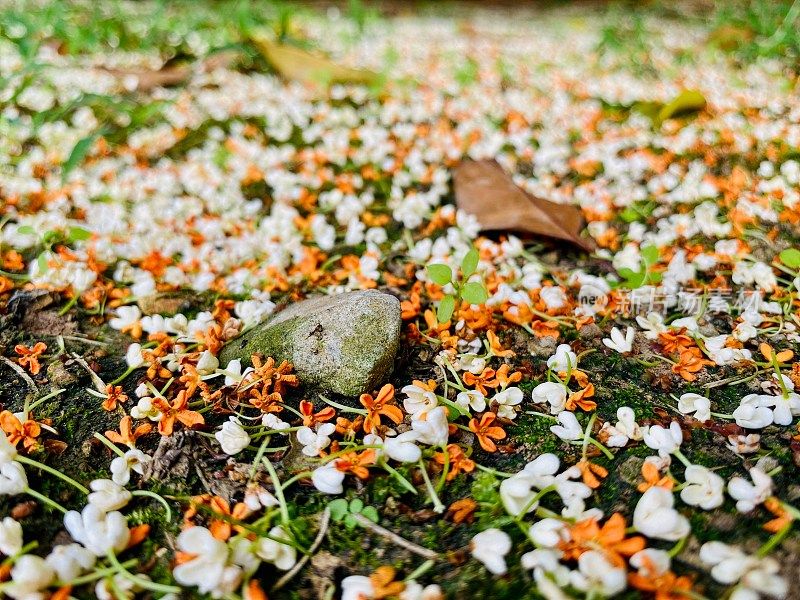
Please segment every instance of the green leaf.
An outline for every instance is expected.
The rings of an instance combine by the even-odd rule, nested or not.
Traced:
[[[332,501],[327,505],[330,511],[331,517],[333,520],[338,522],[343,520],[348,513],[348,505],[347,500],[340,498]]]
[[[461,269],[462,277],[465,279],[469,278],[476,271],[479,260],[479,254],[476,248],[472,248],[464,257],[461,264]]]
[[[374,523],[377,523],[379,519],[378,513],[375,507],[371,506],[366,506],[361,510],[361,514],[368,519]]]
[[[487,292],[482,282],[467,282],[461,290],[461,298],[471,304],[475,304],[479,305],[485,303],[488,298]]]
[[[28,225],[22,225],[17,228],[17,233],[25,235],[35,235],[35,230],[32,226]]]
[[[350,501],[349,508],[350,513],[360,513],[364,505],[362,500],[355,498]]]
[[[353,515],[348,513],[344,519],[344,524],[347,529],[350,530],[354,529],[358,524],[356,520]]]
[[[447,265],[443,264],[431,264],[426,267],[426,270],[432,280],[440,286],[444,286],[451,282],[453,276],[451,268]]]
[[[624,281],[621,285],[630,289],[636,289],[642,286],[646,280],[647,272],[643,270],[642,272],[633,274]]]
[[[42,251],[42,253],[38,255],[37,260],[38,269],[40,274],[46,273],[49,269],[47,257],[46,253]]]
[[[455,297],[447,294],[440,302],[437,311],[437,318],[440,323],[444,323],[450,320],[453,314],[455,307]]]
[[[82,241],[87,240],[91,238],[91,232],[87,230],[80,227],[70,227],[68,235],[68,242]]]
[[[706,105],[706,100],[703,94],[696,90],[684,90],[659,110],[654,122],[659,125],[668,119],[678,116],[701,111]]]
[[[648,245],[640,249],[640,253],[642,258],[648,266],[654,264],[658,261],[659,255],[658,248],[654,245]]]
[[[70,172],[82,162],[88,154],[100,134],[99,130],[83,138],[76,143],[66,161],[63,165],[61,174],[62,180],[66,179]]]
[[[794,248],[790,248],[782,251],[779,255],[781,262],[788,267],[792,269],[796,269],[800,268],[800,250]]]

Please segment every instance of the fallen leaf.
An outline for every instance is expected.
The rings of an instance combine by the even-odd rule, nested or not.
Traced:
[[[656,117],[656,123],[660,125],[666,120],[674,117],[701,111],[706,107],[706,100],[703,94],[696,90],[684,90],[660,109]]]
[[[123,85],[130,86],[131,91],[135,90],[145,92],[157,87],[168,87],[178,85],[189,79],[192,73],[196,67],[191,64],[183,64],[166,66],[158,70],[134,69],[130,70],[120,69],[110,69],[106,71],[122,81]],[[219,68],[227,67],[240,55],[236,51],[224,51],[215,53],[202,60],[198,69],[203,72],[211,72]]]
[[[480,160],[460,162],[454,173],[456,203],[459,208],[476,217],[483,231],[510,231],[535,235],[569,242],[588,252],[594,250],[594,244],[588,239],[579,236],[584,224],[580,210],[574,206],[555,203],[532,195],[518,186],[495,160]]]
[[[377,82],[378,75],[372,71],[347,67],[340,65],[321,53],[311,52],[294,46],[277,43],[261,33],[252,37],[253,42],[264,57],[283,78],[316,84],[349,83],[371,85]]]

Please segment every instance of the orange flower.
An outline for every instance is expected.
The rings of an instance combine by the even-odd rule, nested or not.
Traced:
[[[188,428],[204,424],[204,418],[200,413],[188,409],[188,399],[185,390],[181,390],[176,397],[171,403],[162,398],[154,398],[152,405],[164,414],[158,425],[159,433],[164,436],[168,436],[172,434],[176,420]]]
[[[496,372],[496,381],[503,390],[512,383],[520,382],[522,378],[522,374],[518,372],[509,373],[511,367],[507,364],[503,364]]]
[[[783,350],[775,354],[773,349],[768,343],[760,343],[759,349],[766,359],[771,362],[774,355],[775,362],[782,364],[787,362],[792,359],[794,355],[792,350]]]
[[[478,505],[476,501],[469,497],[455,501],[450,505],[446,514],[446,518],[448,518],[458,525],[463,522],[472,523],[474,520],[474,514]]]
[[[251,512],[243,502],[236,503],[231,511],[229,501],[221,497],[208,494],[202,494],[191,498],[188,507],[183,516],[183,524],[184,528],[195,525],[195,517],[202,511],[211,515],[210,521],[208,525],[209,530],[215,538],[224,541],[230,538],[233,530],[242,531],[242,527],[231,523],[245,519]]]
[[[672,368],[673,372],[679,375],[686,381],[694,381],[696,377],[695,373],[699,372],[705,365],[714,365],[714,362],[703,358],[700,354],[689,349],[681,352],[679,360]]]
[[[105,432],[105,436],[110,440],[115,443],[127,445],[131,448],[135,447],[136,440],[140,437],[152,431],[152,425],[148,423],[143,423],[132,429],[133,419],[129,414],[121,419],[119,428],[119,432],[110,430]]]
[[[487,333],[487,338],[489,342],[491,351],[495,356],[502,357],[513,357],[515,354],[513,350],[507,349],[503,349],[500,344],[500,341],[498,337],[493,331],[489,330]]]
[[[361,479],[368,479],[369,473],[367,467],[375,463],[375,450],[370,448],[360,453],[351,452],[344,455],[340,458],[335,460],[335,467],[342,472],[349,472]]]
[[[347,438],[352,438],[362,429],[364,417],[360,415],[351,420],[343,417],[337,417],[336,424],[336,432],[341,435]]]
[[[468,371],[464,373],[463,380],[466,385],[472,387],[481,392],[485,396],[489,394],[487,388],[497,388],[499,384],[496,379],[496,371],[486,366],[480,374],[474,374]]]
[[[244,594],[244,600],[268,600],[268,596],[266,594],[260,584],[256,579],[251,579],[246,588]]]
[[[381,566],[369,577],[373,588],[372,598],[376,600],[381,600],[398,596],[405,588],[405,583],[398,581],[394,581],[396,573],[394,568],[390,566]]]
[[[41,429],[39,423],[31,419],[27,419],[23,424],[17,416],[7,410],[0,412],[0,427],[6,434],[10,443],[15,446],[21,441],[25,450],[29,451],[38,445],[37,439],[41,433]]]
[[[570,394],[565,404],[565,408],[570,411],[574,411],[578,406],[585,411],[590,411],[595,410],[597,406],[596,402],[587,399],[594,396],[594,385],[591,382],[579,391]]]
[[[300,403],[299,408],[303,418],[303,425],[307,427],[311,427],[315,424],[331,420],[336,415],[335,411],[332,407],[327,406],[317,413],[314,413],[314,405],[309,401],[303,399]]]
[[[123,404],[128,401],[128,396],[124,394],[122,386],[118,386],[106,385],[106,392],[107,396],[102,404],[102,408],[107,411],[111,411],[115,410],[118,404]]]
[[[360,398],[360,403],[367,409],[368,413],[364,420],[363,427],[364,432],[368,433],[372,432],[381,425],[381,415],[386,416],[397,425],[403,421],[403,414],[399,407],[394,405],[394,388],[392,384],[385,384],[374,399],[371,394],[362,394]]]
[[[562,543],[558,546],[564,553],[564,558],[570,560],[576,560],[585,552],[589,550],[601,550],[612,564],[618,567],[622,567],[626,564],[623,557],[632,555],[645,548],[645,540],[642,536],[625,537],[626,521],[620,513],[614,513],[601,528],[598,524],[598,520],[593,518],[578,522],[570,528],[570,540]]]
[[[608,470],[599,465],[586,460],[582,460],[575,465],[580,469],[583,482],[590,488],[595,489],[600,486],[600,479],[605,478],[608,474]]]
[[[30,348],[22,344],[15,345],[14,351],[21,357],[15,360],[16,362],[27,369],[31,374],[35,375],[40,372],[41,366],[38,359],[47,349],[47,345],[42,342],[38,342]]]
[[[640,555],[642,564],[639,569],[638,573],[630,573],[627,578],[631,586],[641,591],[653,593],[656,600],[682,600],[690,596],[692,580],[687,576],[677,576],[672,571],[668,571],[660,573],[657,567],[646,554]]]
[[[469,429],[475,433],[482,448],[488,452],[495,452],[497,447],[493,440],[500,440],[506,438],[506,433],[501,427],[492,425],[498,416],[494,413],[490,412],[486,412],[481,417],[480,421],[476,418],[472,419],[469,424]]]
[[[779,499],[772,497],[768,497],[764,503],[764,507],[772,513],[776,517],[763,525],[764,529],[772,533],[776,533],[781,530],[792,522],[793,518],[789,512],[785,509]]]
[[[641,472],[644,482],[639,484],[637,488],[639,492],[643,493],[648,489],[655,486],[671,490],[674,485],[673,479],[667,475],[663,476],[662,475],[654,463],[645,461],[641,468]]]
[[[446,477],[446,481],[450,481],[462,472],[469,473],[473,471],[475,467],[475,462],[468,458],[462,449],[458,444],[450,444],[446,447],[447,455],[442,452],[434,454],[433,459],[436,463],[443,465],[446,463],[449,465],[449,471]]]

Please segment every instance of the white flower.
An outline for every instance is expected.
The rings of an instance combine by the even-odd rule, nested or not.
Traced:
[[[568,441],[581,439],[583,436],[583,430],[574,413],[567,411],[562,411],[557,417],[559,425],[550,426],[550,431],[563,440]]]
[[[643,440],[648,447],[658,451],[660,455],[665,456],[673,453],[678,450],[682,441],[682,433],[679,425],[676,421],[672,421],[669,428],[665,428],[659,425],[655,425],[642,429]]]
[[[778,425],[787,426],[791,424],[795,416],[800,415],[800,395],[790,391],[786,396],[782,395],[761,397],[766,405],[773,406],[773,422]]]
[[[756,394],[750,394],[741,399],[739,406],[732,413],[735,420],[736,424],[742,427],[752,429],[760,429],[772,424],[774,416],[772,410],[764,403],[764,396]]]
[[[779,565],[777,561],[770,557],[749,556],[737,548],[718,541],[712,541],[704,544],[700,549],[700,558],[702,562],[712,566],[711,575],[718,582],[727,585],[738,584],[730,596],[732,600],[756,600],[762,595],[775,598],[785,598],[789,592],[786,580],[779,575]]]
[[[470,545],[472,556],[481,562],[493,575],[504,575],[507,569],[505,559],[506,554],[511,550],[511,540],[509,536],[501,530],[494,528],[490,528],[475,535],[471,540]]]
[[[734,435],[728,436],[726,447],[736,454],[749,454],[759,451],[761,435],[752,433],[745,435]]]
[[[559,372],[565,372],[570,370],[574,370],[577,366],[577,356],[572,350],[569,344],[560,344],[557,348],[555,354],[547,359],[547,366],[554,371]]]
[[[201,375],[208,375],[214,373],[219,366],[219,360],[208,350],[206,350],[201,353],[196,366],[197,372]]]
[[[96,557],[93,553],[79,544],[75,543],[69,543],[55,546],[49,555],[45,559],[47,563],[55,572],[59,580],[63,582],[68,582],[89,570],[95,565]]]
[[[647,548],[632,555],[629,561],[631,566],[638,570],[639,575],[649,579],[655,579],[666,573],[671,568],[671,557],[667,551],[651,548]]]
[[[683,414],[690,414],[694,413],[694,418],[702,422],[709,420],[711,416],[710,411],[710,399],[695,393],[683,393],[678,400],[678,410]]]
[[[613,565],[601,551],[590,550],[581,554],[578,560],[578,570],[571,572],[570,579],[573,586],[580,591],[587,592],[587,596],[592,597],[598,596],[603,597],[613,596],[626,588],[627,582],[627,575],[624,568]]]
[[[10,516],[6,516],[0,523],[0,553],[10,556],[15,554],[21,549],[23,542],[23,533],[21,524]]]
[[[567,524],[559,519],[551,518],[544,518],[534,523],[529,529],[528,535],[537,547],[556,548],[563,542],[568,542],[571,538]]]
[[[567,397],[567,387],[560,383],[548,382],[544,382],[537,385],[532,391],[532,399],[534,403],[541,404],[550,404],[550,413],[555,415],[564,410]]]
[[[383,444],[383,449],[387,456],[392,459],[399,462],[410,463],[417,462],[421,456],[421,449],[416,445],[417,433],[413,431],[407,431],[395,437],[386,437]]]
[[[244,502],[251,511],[255,511],[264,508],[268,508],[279,505],[279,502],[275,496],[270,492],[256,483],[251,483],[246,487],[244,498]]]
[[[93,504],[87,504],[81,512],[69,511],[64,517],[64,523],[68,532],[76,542],[79,542],[98,557],[104,556],[111,552],[119,552],[125,548],[130,538],[130,534],[125,517],[117,511],[106,513]]]
[[[274,526],[269,533],[270,537],[259,538],[256,545],[256,555],[263,560],[272,563],[279,569],[285,571],[290,569],[296,564],[296,549],[288,543],[282,543],[290,541],[288,534],[279,526]]]
[[[444,597],[440,586],[436,584],[431,584],[424,587],[416,581],[412,580],[406,582],[405,588],[399,595],[399,600],[443,600]]]
[[[140,591],[139,584],[126,578],[120,574],[116,574],[111,577],[107,577],[97,582],[94,589],[95,594],[98,600],[134,600],[136,591]],[[166,595],[161,599],[175,600]],[[145,579],[150,579],[145,575],[138,575]]]
[[[43,590],[51,584],[55,575],[54,571],[41,557],[31,554],[25,554],[16,561],[10,573],[12,580],[4,585],[2,591],[10,597],[19,600],[39,600],[44,598]]]
[[[343,579],[341,583],[342,589],[341,600],[368,600],[374,598],[375,590],[372,582],[369,577],[357,575],[353,575]]]
[[[332,461],[314,469],[312,473],[312,482],[319,491],[329,494],[341,494],[343,491],[343,482],[345,474],[337,469],[333,461]]]
[[[420,417],[423,414],[434,408],[439,404],[435,393],[417,385],[406,385],[400,391],[407,396],[403,401],[404,410],[414,418]]]
[[[721,506],[724,501],[724,493],[725,482],[721,477],[702,465],[690,465],[686,468],[684,476],[687,484],[680,492],[681,499],[687,504],[700,507],[705,510],[709,510]]]
[[[456,398],[455,403],[460,407],[466,410],[470,409],[474,412],[483,412],[486,407],[486,403],[484,395],[479,390],[468,390],[463,392],[459,392]]]
[[[492,397],[492,401],[498,404],[497,416],[512,420],[516,417],[516,412],[513,407],[520,404],[523,398],[523,392],[517,387],[510,387]]]
[[[741,342],[745,342],[758,336],[758,330],[754,325],[747,321],[742,321],[733,329],[732,335],[735,339]]]
[[[144,363],[144,357],[142,353],[142,348],[140,343],[133,343],[128,346],[126,353],[126,362],[129,368],[133,369],[141,367]]]
[[[620,330],[616,327],[613,327],[610,333],[610,339],[605,337],[602,341],[605,346],[620,353],[626,353],[632,350],[635,333],[635,328],[628,326],[624,337]]]
[[[600,430],[608,437],[605,442],[608,446],[615,447],[623,447],[627,444],[628,440],[638,440],[642,439],[642,431],[635,419],[635,414],[632,408],[626,406],[622,406],[617,409],[618,422],[613,426],[607,421]]]
[[[674,509],[674,498],[671,492],[661,487],[655,486],[648,489],[641,497],[634,511],[633,524],[638,531],[649,537],[671,541],[676,541],[687,536],[691,530],[688,520]]]
[[[417,434],[417,439],[420,443],[433,446],[442,446],[446,445],[449,435],[447,414],[449,413],[445,407],[439,406],[428,411],[417,418],[413,418],[411,424],[412,428]]]
[[[304,446],[302,450],[303,454],[311,457],[315,457],[319,456],[320,452],[329,446],[331,441],[329,436],[335,432],[336,426],[331,423],[324,423],[319,425],[316,432],[308,427],[302,427],[296,432],[297,440]]]
[[[28,488],[28,483],[25,471],[22,465],[16,462],[12,461],[4,464],[0,464],[0,496],[5,495],[15,495],[23,493]]]
[[[736,502],[737,511],[744,513],[750,512],[758,505],[764,502],[772,493],[773,482],[770,476],[757,467],[753,467],[749,471],[752,483],[741,477],[733,477],[728,483],[728,493]]]
[[[110,465],[110,470],[112,474],[112,480],[116,483],[123,486],[129,483],[132,470],[140,475],[144,474],[144,465],[151,461],[151,457],[138,449],[132,448],[125,452],[124,456],[119,456],[113,459]]]
[[[548,309],[556,310],[562,308],[566,302],[566,293],[561,287],[553,286],[542,287],[539,293],[540,298],[545,304]]]
[[[644,334],[646,338],[653,340],[658,338],[659,334],[668,330],[667,326],[664,323],[663,317],[661,314],[654,312],[649,312],[646,317],[640,316],[642,315],[636,317],[637,324],[646,331]]]
[[[229,420],[222,425],[221,430],[217,431],[214,435],[225,453],[232,456],[237,454],[246,448],[250,443],[250,437],[243,427],[237,417],[229,417]]]
[[[15,446],[10,443],[5,432],[0,429],[0,466],[15,460],[18,454]]]
[[[525,508],[529,513],[539,505],[531,502],[537,492],[533,488],[541,489],[555,483],[555,477],[560,465],[560,461],[556,455],[548,453],[540,456],[526,465],[523,470],[504,480],[500,483],[499,493],[505,509],[512,516],[517,517]]]
[[[291,428],[290,424],[282,420],[273,413],[266,413],[262,418],[262,425],[266,427],[271,430],[277,431],[279,432]]]
[[[109,326],[116,330],[123,331],[131,328],[137,324],[141,317],[141,310],[135,305],[126,305],[124,306],[120,306],[115,310],[116,317],[109,319]]]
[[[88,495],[87,499],[90,504],[97,507],[101,512],[108,512],[120,509],[128,504],[132,497],[130,492],[120,485],[109,479],[98,479],[90,482],[90,487],[93,491]]]
[[[132,407],[130,415],[135,419],[149,419],[152,421],[157,422],[163,419],[163,414],[153,404],[153,398],[145,396],[139,399],[136,406]]]
[[[241,569],[237,566],[228,564],[229,548],[224,542],[215,538],[207,528],[195,526],[181,532],[177,539],[177,549],[192,554],[191,559],[176,566],[173,570],[173,575],[179,584],[187,586],[196,586],[201,593],[207,593],[217,598],[231,592],[237,587],[242,575]]]

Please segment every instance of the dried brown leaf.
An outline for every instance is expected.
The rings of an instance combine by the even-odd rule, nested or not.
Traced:
[[[158,87],[167,87],[179,85],[189,79],[194,69],[191,64],[179,64],[171,66],[166,66],[158,70],[136,69],[111,69],[107,71],[125,83],[130,79],[135,79],[135,90],[145,92]],[[227,51],[213,54],[205,59],[200,63],[200,71],[209,72],[229,66],[238,57],[238,53],[234,51]]]
[[[588,252],[594,250],[594,244],[587,238],[581,238],[580,233],[584,224],[582,214],[577,207],[555,203],[532,195],[518,186],[495,160],[480,160],[460,162],[454,173],[455,196],[458,207],[476,217],[483,231],[511,232],[534,235],[568,242]]]

